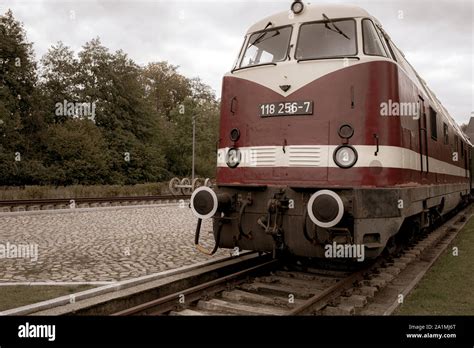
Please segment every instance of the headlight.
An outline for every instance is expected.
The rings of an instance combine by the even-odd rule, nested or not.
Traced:
[[[240,137],[240,132],[238,128],[233,128],[230,133],[230,137],[231,141],[236,142]]]
[[[357,152],[356,151],[352,146],[348,145],[340,145],[334,152],[334,161],[339,167],[344,168],[349,168],[353,166],[356,162],[358,158]]]
[[[304,4],[300,1],[302,0],[297,0],[293,2],[291,6],[291,9],[294,14],[298,14],[302,12],[304,8]]]
[[[341,125],[338,131],[339,136],[344,139],[348,139],[352,137],[354,133],[354,130],[352,126],[348,124]]]
[[[241,160],[241,151],[236,148],[230,148],[227,153],[226,156],[226,162],[228,166],[228,167],[233,168],[237,167],[239,164]]]
[[[340,196],[332,190],[320,190],[313,194],[310,198],[307,204],[307,208],[308,214],[312,222],[318,226],[325,228],[329,228],[338,224],[342,218],[344,213],[344,205]]]

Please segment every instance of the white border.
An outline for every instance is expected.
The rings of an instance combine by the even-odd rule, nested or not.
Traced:
[[[339,223],[342,218],[344,212],[344,208],[342,200],[334,191],[324,189],[316,192],[310,198],[307,204],[308,215],[313,223],[323,228],[329,228],[334,226]],[[329,195],[335,199],[338,205],[338,213],[336,217],[332,221],[328,222],[322,222],[317,219],[314,215],[312,209],[315,199],[319,196],[325,194]]]
[[[204,186],[197,188],[192,194],[190,201],[191,207],[191,209],[193,213],[197,218],[204,219],[208,219],[214,216],[217,211],[218,205],[218,201],[217,196],[211,188]],[[193,204],[195,196],[202,191],[206,191],[211,194],[211,196],[213,200],[213,209],[208,214],[204,215],[201,214],[197,212],[194,208],[194,204]]]

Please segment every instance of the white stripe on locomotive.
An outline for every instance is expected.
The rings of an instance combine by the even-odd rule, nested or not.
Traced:
[[[334,150],[339,146],[335,145],[290,145],[285,147],[285,151],[283,151],[282,146],[267,146],[239,147],[242,157],[239,167],[251,168],[252,167],[298,167],[302,168],[306,167],[321,168],[327,167],[336,168],[338,167],[333,158]],[[352,145],[358,153],[358,159],[354,166],[358,168],[379,166],[385,168],[409,169],[419,171],[421,171],[420,154],[410,149],[394,146],[379,146],[379,150],[377,156],[375,156],[375,145]],[[432,157],[428,157],[428,169],[430,173],[444,174],[462,177],[469,177],[469,172],[465,168],[459,167]],[[227,167],[225,157],[229,148],[220,148],[217,154],[217,167]],[[426,156],[423,155],[423,163],[426,163]],[[463,163],[463,158],[458,159]]]

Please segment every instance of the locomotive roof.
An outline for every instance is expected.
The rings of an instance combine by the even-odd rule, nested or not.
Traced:
[[[255,23],[248,29],[247,34],[262,30],[268,27],[276,27],[298,23],[317,21],[324,20],[323,13],[331,19],[346,18],[371,18],[376,24],[381,25],[379,21],[362,8],[354,5],[340,4],[331,4],[311,5],[306,3],[302,13],[293,16],[290,8],[286,10],[267,17]],[[473,146],[473,141],[467,137],[442,104],[428,87],[426,83],[416,72],[413,68],[419,81],[427,91],[427,97],[431,99],[432,103],[436,106],[437,111],[469,145]],[[404,54],[397,48],[402,55]]]
[[[342,18],[370,17],[378,23],[367,11],[357,6],[350,5],[336,4],[310,5],[306,4],[303,12],[297,15],[290,16],[291,12],[289,8],[285,11],[280,12],[261,20],[250,27],[247,33],[251,33],[257,31],[262,30],[271,22],[274,27],[296,23],[323,20],[323,13],[327,15],[330,19]]]

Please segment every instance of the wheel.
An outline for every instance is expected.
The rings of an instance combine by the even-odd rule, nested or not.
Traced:
[[[203,186],[202,185],[202,180],[199,178],[195,178],[192,183],[192,189],[193,191],[199,187]]]
[[[175,177],[176,178],[172,178],[169,183],[169,189],[170,193],[174,196],[179,196],[181,193],[181,189],[178,187],[177,187],[180,183],[180,182],[179,178]]]
[[[211,187],[212,185],[211,179],[210,178],[206,178],[204,182],[204,186]]]
[[[397,255],[401,250],[401,244],[399,240],[399,236],[396,235],[389,238],[386,245],[384,251],[383,249],[383,254],[385,257],[392,258],[397,256]]]
[[[191,186],[191,182],[189,178],[183,178],[181,181],[181,186],[188,186],[186,187],[181,187],[181,191],[182,195],[191,195],[193,190]]]

